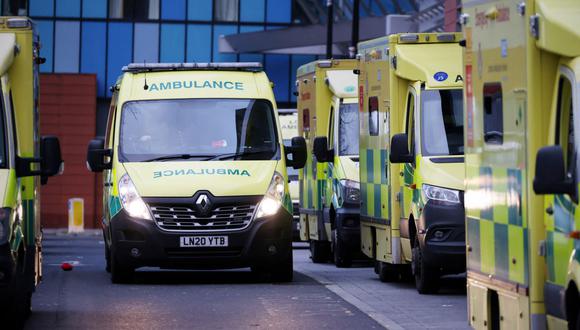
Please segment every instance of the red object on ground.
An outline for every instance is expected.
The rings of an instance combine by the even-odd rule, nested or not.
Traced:
[[[63,262],[61,265],[61,269],[64,271],[70,271],[74,268],[73,267],[70,263],[66,262]]]

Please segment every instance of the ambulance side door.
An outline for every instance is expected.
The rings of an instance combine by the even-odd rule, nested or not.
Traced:
[[[578,181],[580,168],[578,165],[579,127],[577,111],[578,97],[575,92],[576,82],[571,70],[565,66],[561,66],[558,76],[556,96],[556,108],[555,133],[550,142],[562,147],[566,180],[573,182],[574,188],[572,193],[566,194],[548,194],[545,198],[546,211],[545,220],[546,229],[545,252],[545,259],[547,271],[547,277],[544,289],[547,314],[554,316],[561,319],[566,319],[566,309],[564,297],[566,289],[570,258],[575,245],[579,241],[569,237],[578,227],[575,223],[575,215],[578,203]]]

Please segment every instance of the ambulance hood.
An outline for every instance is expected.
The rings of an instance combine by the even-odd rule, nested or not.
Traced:
[[[420,171],[421,171],[420,175],[424,183],[427,184],[440,187],[464,191],[465,187],[464,188],[465,167],[463,161],[459,161],[462,157],[443,157],[441,158],[435,157],[424,158],[421,163]],[[444,160],[448,160],[452,158],[456,158],[459,162],[447,162]]]
[[[358,157],[342,156],[340,156],[340,162],[344,174],[344,178],[347,179],[358,182],[360,182],[359,173],[359,168]]]
[[[267,160],[269,161],[192,161],[124,163],[124,167],[135,185],[141,197],[190,197],[200,190],[205,190],[216,196],[235,196],[264,195],[270,183],[278,161]]]

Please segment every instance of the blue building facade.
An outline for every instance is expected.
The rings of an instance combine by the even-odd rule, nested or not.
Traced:
[[[0,0],[3,15],[28,15],[36,22],[42,45],[41,56],[46,58],[46,63],[41,66],[41,73],[92,73],[97,75],[98,97],[105,100],[110,97],[109,86],[115,82],[123,66],[131,62],[194,62],[227,61],[258,61],[263,63],[266,71],[273,82],[276,99],[280,106],[289,107],[295,100],[293,89],[296,69],[304,63],[314,60],[315,56],[303,55],[265,54],[227,54],[218,52],[218,38],[223,35],[283,28],[292,25],[292,0]]]

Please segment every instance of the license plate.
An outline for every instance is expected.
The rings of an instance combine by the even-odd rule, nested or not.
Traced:
[[[228,247],[228,236],[181,236],[180,239],[180,247]]]

